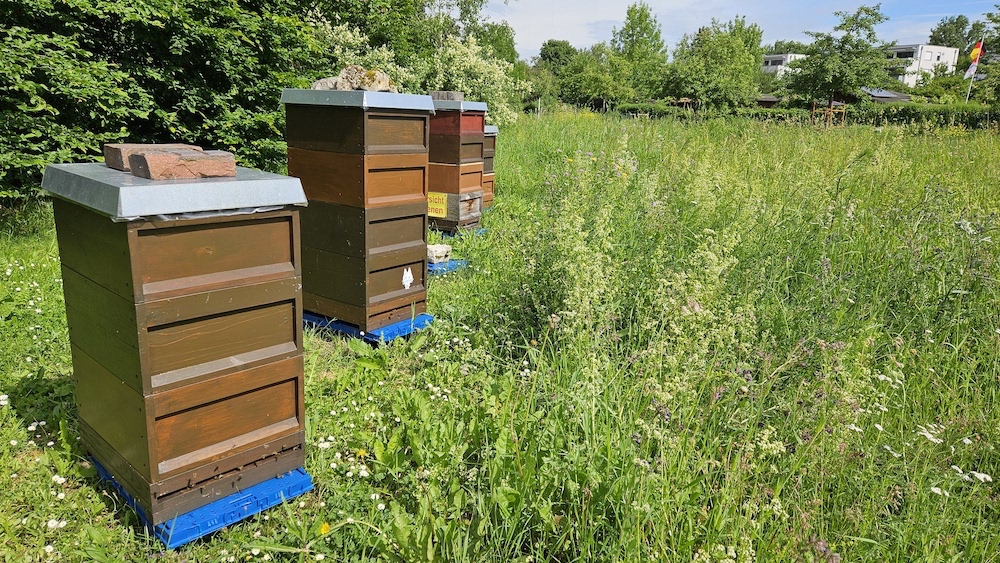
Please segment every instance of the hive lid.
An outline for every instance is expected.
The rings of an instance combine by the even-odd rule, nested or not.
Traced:
[[[492,125],[486,125],[484,128],[484,134],[487,136],[497,136],[499,131],[498,126]]]
[[[472,112],[486,112],[488,105],[484,102],[457,101],[443,100],[433,100],[434,110],[449,111]]]
[[[429,95],[406,94],[383,92],[322,90],[300,89],[283,89],[281,98],[281,102],[285,104],[306,105],[324,105],[348,107],[358,107],[362,109],[415,110],[434,113],[434,104]]]
[[[110,217],[113,221],[123,221],[160,216],[231,210],[244,210],[289,205],[306,205],[307,201],[299,179],[237,166],[236,177],[226,177],[155,181],[137,177],[128,172],[116,171],[102,163],[80,163],[76,164],[54,164],[46,167],[41,187],[55,196],[78,204]]]

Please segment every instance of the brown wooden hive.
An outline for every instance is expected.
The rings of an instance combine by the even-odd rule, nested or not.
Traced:
[[[302,214],[303,246],[303,289],[305,310],[350,323],[367,332],[426,311],[426,248],[429,135],[433,103],[429,96],[367,92],[284,90],[282,98],[287,114],[288,173],[300,178],[311,206]]]
[[[297,207],[278,205],[270,212],[188,217],[150,213],[150,218],[110,217],[89,199],[94,191],[58,194],[60,182],[54,179],[46,188],[56,193],[54,208],[73,363],[79,421],[83,444],[156,524],[304,465],[304,429],[301,282]],[[151,187],[169,193],[171,183],[146,181],[141,187],[122,187],[123,192]],[[267,200],[250,198],[245,208],[261,207]],[[103,167],[96,165],[59,165],[75,173],[83,167]],[[195,185],[210,193],[210,178]],[[298,204],[305,201],[295,180]],[[148,201],[157,196],[134,194]],[[46,181],[57,174],[46,170]]]

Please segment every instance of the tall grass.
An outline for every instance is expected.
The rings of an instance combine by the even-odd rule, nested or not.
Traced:
[[[497,560],[705,561],[991,560],[998,551],[997,413],[999,322],[994,234],[998,197],[997,139],[989,134],[852,127],[826,131],[737,120],[692,123],[608,118],[583,113],[523,119],[498,137],[496,209],[486,214],[486,235],[456,239],[456,251],[470,260],[470,269],[431,281],[430,300],[437,323],[419,337],[374,349],[321,334],[307,336],[308,463],[318,492],[176,552],[163,554],[78,462],[67,344],[58,305],[56,249],[43,209],[36,229],[9,229],[0,247],[3,286],[36,280],[45,288],[47,345],[30,340],[30,314],[10,314],[3,325],[0,388],[11,404],[0,408],[0,488],[0,550],[26,557],[192,560],[296,559]],[[41,419],[65,430],[27,446]],[[15,269],[25,262],[46,265],[35,273]],[[24,311],[25,296],[9,300]]]

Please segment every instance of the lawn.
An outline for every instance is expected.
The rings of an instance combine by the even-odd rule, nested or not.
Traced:
[[[833,561],[994,560],[1000,552],[999,456],[1000,312],[996,234],[1000,197],[1000,142],[990,133],[943,129],[845,127],[827,130],[733,119],[680,122],[568,113],[522,119],[499,134],[495,209],[485,214],[485,235],[455,239],[456,252],[471,263],[468,269],[430,281],[429,302],[437,322],[420,336],[374,349],[321,332],[306,334],[307,469],[317,483],[315,492],[172,552],[145,535],[121,499],[97,482],[79,447],[58,257],[50,209],[43,203],[4,217],[0,239],[0,550],[5,560],[169,561],[340,560],[537,561]]]

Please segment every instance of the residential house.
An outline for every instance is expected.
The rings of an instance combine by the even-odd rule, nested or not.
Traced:
[[[776,74],[780,78],[786,72],[790,71],[789,63],[795,60],[804,58],[808,55],[792,53],[786,53],[787,54],[764,55],[762,67],[763,71]]]
[[[958,58],[959,50],[955,48],[923,44],[914,44],[910,45],[896,45],[889,48],[888,58],[908,61],[902,72],[897,78],[905,84],[911,87],[915,87],[923,72],[933,75],[938,65],[944,65],[945,72],[950,73],[954,71]]]

